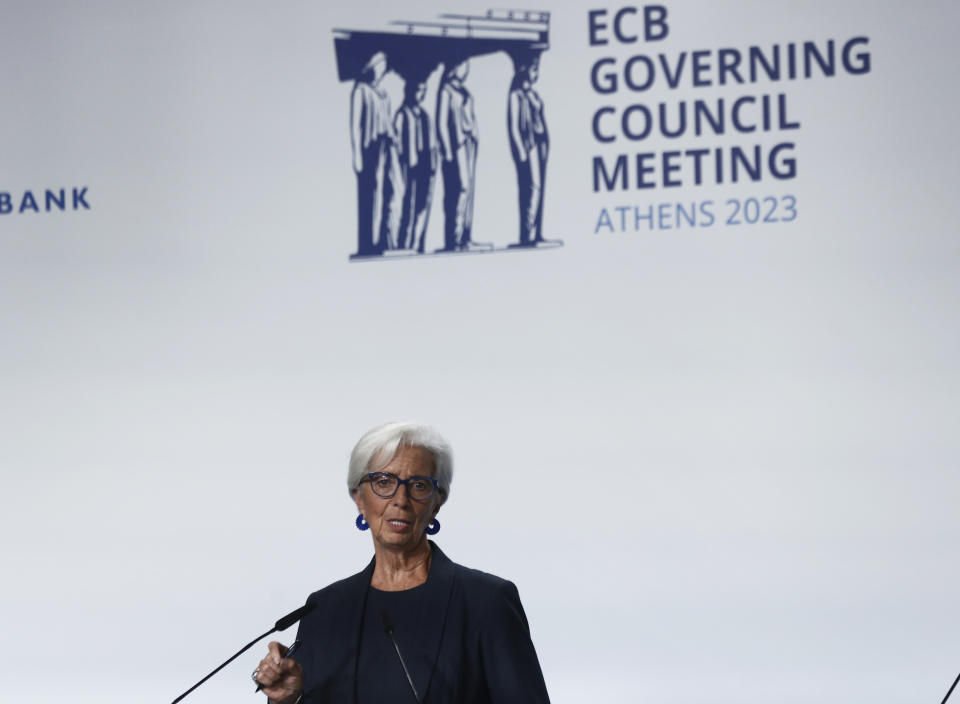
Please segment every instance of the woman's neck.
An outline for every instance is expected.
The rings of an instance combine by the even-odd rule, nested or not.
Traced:
[[[371,582],[371,587],[384,591],[401,591],[419,586],[426,582],[429,572],[432,554],[429,544],[425,538],[413,550],[406,552],[388,550],[375,545],[375,567]]]

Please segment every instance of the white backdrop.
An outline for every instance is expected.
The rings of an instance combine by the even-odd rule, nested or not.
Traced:
[[[960,665],[956,504],[960,491],[958,296],[956,79],[958,7],[953,2],[667,2],[670,35],[662,42],[589,47],[586,2],[551,3],[551,47],[542,58],[539,83],[552,139],[544,217],[546,234],[565,243],[551,250],[354,263],[356,206],[347,126],[350,84],[336,81],[332,28],[381,28],[389,21],[487,9],[434,3],[204,2],[6,2],[0,11],[0,193],[9,194],[12,212],[0,214],[0,526],[5,564],[0,613],[5,701],[167,702],[312,591],[362,568],[372,552],[368,537],[357,533],[343,480],[354,440],[374,423],[410,418],[435,424],[455,445],[457,471],[438,542],[454,560],[512,579],[519,586],[553,702],[939,702]],[[668,149],[667,139],[599,147],[590,133],[598,106],[781,92],[788,95],[798,167],[795,179],[593,193],[592,156]],[[590,68],[598,58],[814,41],[868,36],[871,72],[764,84],[601,96],[590,90]],[[504,118],[511,63],[501,55],[476,59],[469,78],[481,126],[475,238],[503,245],[516,239],[515,187]],[[790,223],[594,232],[601,208],[711,200],[795,196],[799,216]],[[195,702],[256,701],[248,676],[261,652],[255,649],[190,698]],[[25,190],[85,188],[88,208],[20,213]],[[684,138],[678,148],[778,141],[784,134]],[[430,246],[440,246],[442,214],[432,215]]]

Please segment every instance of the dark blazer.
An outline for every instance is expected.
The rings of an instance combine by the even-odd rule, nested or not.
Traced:
[[[424,587],[435,607],[425,628],[431,652],[435,652],[434,666],[427,685],[420,694],[422,704],[550,704],[546,688],[516,587],[504,579],[453,563],[435,544],[431,543],[433,553],[429,577]],[[304,704],[353,704],[356,700],[356,679],[366,674],[357,671],[357,656],[367,593],[375,564],[373,560],[364,571],[312,593],[306,602],[317,605],[300,623],[298,634],[302,646],[294,657],[304,669]]]

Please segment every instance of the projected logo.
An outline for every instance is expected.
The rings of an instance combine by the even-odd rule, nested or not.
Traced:
[[[393,21],[389,31],[333,30],[339,81],[352,82],[349,132],[352,148],[352,168],[356,178],[357,244],[351,259],[497,251],[562,246],[562,241],[543,236],[544,191],[549,149],[544,103],[534,86],[538,80],[541,53],[549,48],[549,12],[491,10],[482,15],[443,14],[433,21]],[[470,86],[470,63],[502,51],[512,60],[513,74],[504,76],[509,143],[516,176],[517,239],[504,246],[486,241],[487,236],[473,231],[478,158],[502,158],[481,153],[475,99]],[[403,86],[403,102],[395,112],[382,82],[390,71],[400,78]],[[442,240],[428,242],[428,226],[433,210],[443,219]],[[436,72],[440,72],[435,104],[427,106],[427,81]],[[506,209],[510,203],[490,202],[483,207]],[[442,189],[442,201],[435,203],[434,192]]]
[[[88,200],[88,186],[81,187],[44,189],[35,191],[30,189],[12,192],[6,191],[0,191],[0,215],[35,213],[46,213],[71,210],[75,211],[91,209]]]

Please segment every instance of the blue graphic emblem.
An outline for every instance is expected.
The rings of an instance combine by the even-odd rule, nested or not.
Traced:
[[[354,81],[350,99],[350,133],[353,166],[357,184],[357,248],[351,259],[455,253],[471,253],[562,246],[562,241],[542,236],[544,191],[549,144],[543,101],[534,87],[539,75],[541,53],[549,48],[549,12],[491,10],[482,15],[444,14],[429,22],[394,21],[404,29],[396,31],[334,30],[339,81]],[[468,83],[471,60],[498,52],[504,52],[512,59],[513,77],[505,77],[509,142],[516,172],[519,228],[517,240],[504,248],[474,239],[473,220],[479,140],[474,98]],[[443,243],[425,242],[438,174],[442,185]],[[403,103],[395,113],[381,82],[390,70],[403,82]],[[432,113],[425,104],[427,78],[437,70],[441,71],[436,103]]]

